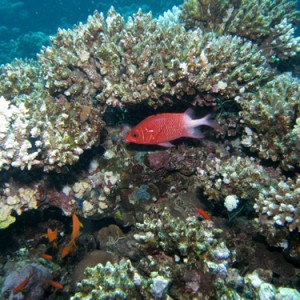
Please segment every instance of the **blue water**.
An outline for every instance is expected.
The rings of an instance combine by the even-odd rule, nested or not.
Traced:
[[[41,1],[35,0],[2,0],[0,3],[0,45],[1,49],[0,58],[0,64],[9,62],[16,57],[21,58],[34,58],[41,46],[49,44],[49,35],[54,35],[59,27],[66,28],[70,28],[79,21],[86,22],[87,17],[92,14],[95,10],[106,13],[112,5],[113,7],[125,17],[131,15],[141,8],[146,12],[151,11],[155,17],[156,17],[174,5],[178,5],[182,4],[183,0],[145,0],[141,1],[135,0],[115,0],[107,1],[85,0],[45,0]]]

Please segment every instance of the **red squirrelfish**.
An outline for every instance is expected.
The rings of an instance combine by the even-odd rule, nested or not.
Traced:
[[[188,109],[183,113],[165,113],[149,116],[132,129],[128,134],[125,141],[140,144],[153,144],[168,147],[174,146],[169,142],[182,137],[189,137],[199,139],[204,137],[200,130],[197,127],[201,125],[205,125],[219,130],[219,125],[207,115],[200,119],[193,119],[194,112],[192,109]]]

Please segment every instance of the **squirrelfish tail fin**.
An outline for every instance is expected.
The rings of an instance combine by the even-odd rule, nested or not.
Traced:
[[[200,119],[192,120],[191,119],[189,123],[190,127],[196,127],[201,125],[205,125],[214,128],[216,130],[220,130],[220,126],[215,120],[211,119],[211,115],[209,114],[204,117]]]

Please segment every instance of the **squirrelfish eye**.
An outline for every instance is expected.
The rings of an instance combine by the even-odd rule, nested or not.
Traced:
[[[140,135],[136,132],[132,133],[132,135],[134,138],[138,138],[139,136]]]

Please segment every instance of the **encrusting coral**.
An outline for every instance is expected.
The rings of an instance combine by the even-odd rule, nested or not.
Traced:
[[[282,0],[270,1],[271,0],[257,1],[253,0],[249,1],[240,0],[234,1],[227,1],[215,0],[211,1],[201,0],[187,0],[183,3],[181,18],[187,28],[191,29],[199,27],[206,32],[215,32],[219,35],[224,34],[232,34],[247,38],[260,46],[264,53],[270,60],[274,60],[275,58],[284,59],[295,55],[300,49],[299,43],[300,37],[294,37],[294,27],[299,21],[299,13],[295,10],[297,3],[296,1],[286,1]]]

